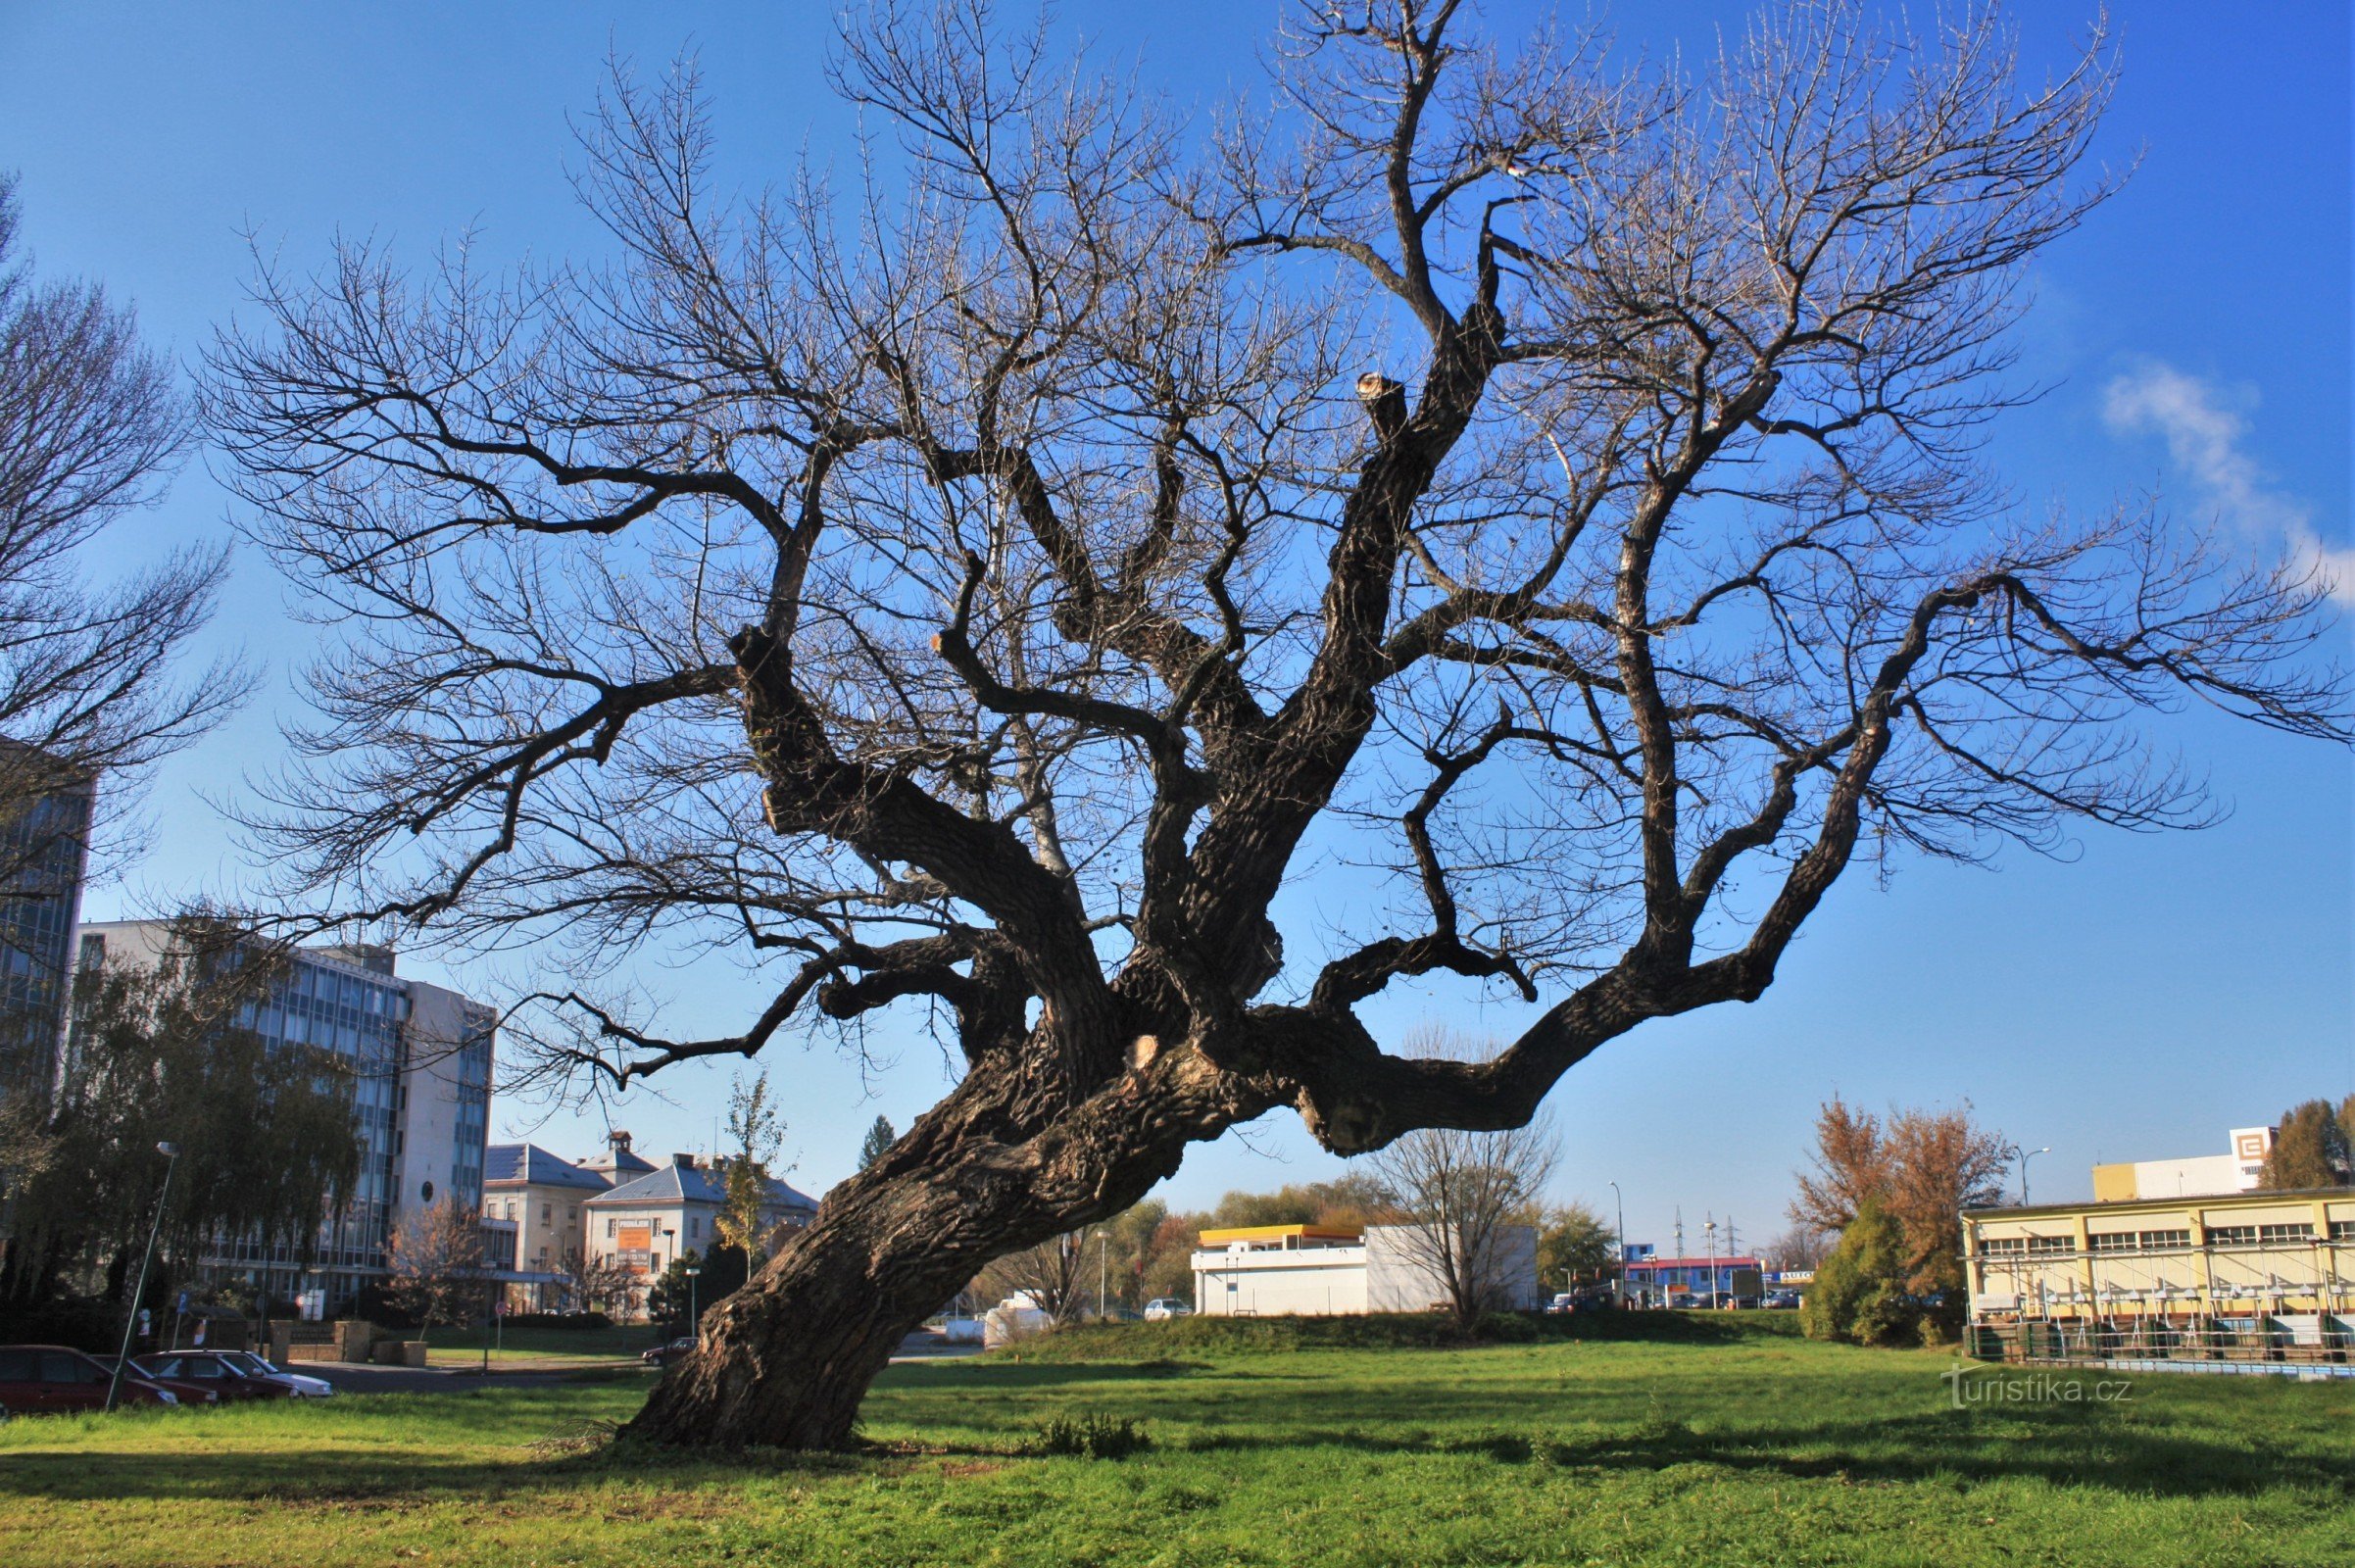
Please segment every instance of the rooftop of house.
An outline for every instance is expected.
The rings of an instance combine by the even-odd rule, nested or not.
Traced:
[[[527,1144],[489,1145],[484,1165],[485,1187],[515,1185],[552,1186],[603,1193],[611,1184],[602,1176],[535,1145]]]
[[[725,1185],[722,1173],[697,1161],[693,1154],[674,1154],[671,1164],[618,1185],[588,1201],[601,1206],[651,1205],[685,1202],[719,1203],[725,1200]],[[767,1206],[814,1212],[816,1201],[785,1183],[771,1178],[765,1183]]]

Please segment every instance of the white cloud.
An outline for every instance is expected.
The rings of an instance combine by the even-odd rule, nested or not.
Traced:
[[[2253,534],[2284,540],[2298,564],[2318,570],[2328,579],[2333,599],[2355,605],[2355,549],[2332,548],[2316,533],[2311,507],[2270,486],[2262,469],[2243,448],[2248,424],[2222,388],[2154,360],[2113,379],[2104,390],[2103,416],[2112,431],[2129,435],[2160,434],[2166,441],[2172,462],[2193,485],[2200,499],[2223,516]]]

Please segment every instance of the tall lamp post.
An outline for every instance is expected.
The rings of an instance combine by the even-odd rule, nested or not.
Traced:
[[[151,1219],[151,1228],[137,1281],[126,1314],[121,1349],[113,1369],[104,1409],[111,1411],[116,1407],[123,1367],[127,1361],[140,1303],[149,1270],[162,1213],[168,1198],[170,1184],[179,1151],[175,1144],[168,1141],[156,1144],[156,1152],[167,1157],[167,1169]]]
[[[1625,1235],[1623,1199],[1617,1181],[1607,1183],[1614,1193],[1617,1233],[1618,1264],[1615,1295],[1621,1307],[1625,1308],[1628,1300],[1627,1284],[1627,1251]]]
[[[1709,1297],[1708,1305],[1712,1310],[1716,1307],[1717,1282],[1715,1236],[1717,1224],[1711,1216],[1704,1223],[1705,1242],[1708,1258]]]
[[[2022,1207],[2030,1206],[2028,1167],[2028,1161],[2036,1154],[2052,1152],[2047,1146],[2033,1151],[2015,1150],[2019,1162],[2022,1187]]]
[[[690,1311],[689,1338],[694,1339],[698,1333],[699,1308],[698,1303],[698,1282],[701,1271],[699,1266],[690,1265],[685,1270],[690,1286]]]
[[[1108,1283],[1108,1232],[1099,1229],[1095,1234],[1095,1239],[1099,1242],[1100,1263],[1099,1291],[1097,1298],[1097,1316],[1100,1322],[1106,1318],[1106,1295]]]
[[[672,1250],[672,1261],[676,1260],[677,1254],[676,1240],[678,1233],[675,1227],[662,1227],[660,1233]],[[654,1272],[658,1282],[666,1266],[659,1266]],[[652,1316],[650,1309],[650,1321]]]

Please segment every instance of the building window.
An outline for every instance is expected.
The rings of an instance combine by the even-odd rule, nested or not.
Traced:
[[[2130,1232],[2092,1233],[2087,1237],[2089,1250],[2098,1252],[2134,1250],[2136,1244],[2136,1233]]]
[[[2259,1240],[2262,1245],[2307,1244],[2314,1239],[2313,1227],[2304,1223],[2291,1224],[2266,1224],[2259,1227]]]
[[[2207,1245],[2235,1247],[2256,1245],[2259,1239],[2258,1227],[2251,1225],[2236,1225],[2232,1226],[2213,1226],[2206,1229]]]
[[[700,1238],[700,1217],[690,1216],[688,1222],[690,1239]]]
[[[609,1216],[606,1235],[610,1239],[615,1238],[616,1233],[617,1218]]]
[[[579,1216],[578,1204],[568,1206],[567,1226],[577,1224]]]
[[[2355,1241],[2355,1220],[2334,1220],[2330,1222],[2330,1232],[2331,1240],[2335,1242]]]
[[[1992,1238],[1981,1240],[1981,1255],[1991,1257],[2016,1257],[2026,1254],[2028,1242],[2022,1238]]]
[[[2190,1245],[2190,1233],[2187,1229],[2149,1230],[2139,1233],[2140,1247],[2146,1250],[2159,1250],[2175,1249],[2187,1249]]]
[[[2027,1250],[2032,1255],[2067,1255],[2075,1252],[2074,1239],[2066,1236],[2034,1236],[2027,1239]]]
[[[544,1225],[552,1222],[553,1204],[545,1201],[542,1206],[542,1213],[541,1220]]]

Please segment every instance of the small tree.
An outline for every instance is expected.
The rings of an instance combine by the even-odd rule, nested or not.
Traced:
[[[1820,1267],[1801,1307],[1801,1331],[1810,1338],[1877,1346],[1902,1345],[1920,1337],[1929,1321],[1924,1301],[1907,1287],[1911,1264],[1903,1227],[1878,1196],[1867,1195],[1850,1218],[1839,1246]]]
[[[1537,1256],[1540,1279],[1550,1289],[1558,1280],[1566,1290],[1576,1281],[1588,1281],[1609,1276],[1617,1261],[1617,1241],[1610,1224],[1585,1202],[1571,1201],[1541,1212]]]
[[[986,1301],[1023,1295],[1057,1326],[1075,1320],[1086,1295],[1082,1287],[1086,1264],[1089,1258],[1088,1231],[1071,1231],[994,1260],[975,1281],[974,1292]]]
[[[897,1136],[892,1124],[886,1116],[878,1115],[863,1139],[859,1157],[858,1168],[862,1171],[873,1165],[893,1146]]]
[[[635,1316],[636,1306],[645,1288],[638,1273],[613,1256],[592,1256],[577,1252],[567,1255],[564,1264],[567,1292],[582,1309],[602,1311],[617,1321]]]
[[[449,1198],[428,1207],[412,1211],[395,1230],[387,1249],[388,1297],[418,1323],[420,1338],[427,1338],[432,1325],[467,1322],[478,1308],[483,1288],[481,1232],[474,1213]]]
[[[2349,1131],[2329,1102],[2318,1099],[2301,1103],[2285,1113],[2276,1128],[2273,1146],[2264,1162],[2258,1185],[2267,1190],[2299,1190],[2347,1185],[2355,1163],[2350,1157]],[[2355,1097],[2350,1098],[2349,1106],[2355,1106]]]
[[[748,1083],[740,1077],[731,1088],[726,1129],[737,1152],[722,1161],[724,1191],[721,1210],[713,1219],[714,1232],[722,1245],[742,1250],[756,1268],[765,1257],[766,1227],[764,1217],[770,1164],[780,1147],[785,1125],[768,1099],[768,1075],[764,1072]]]

